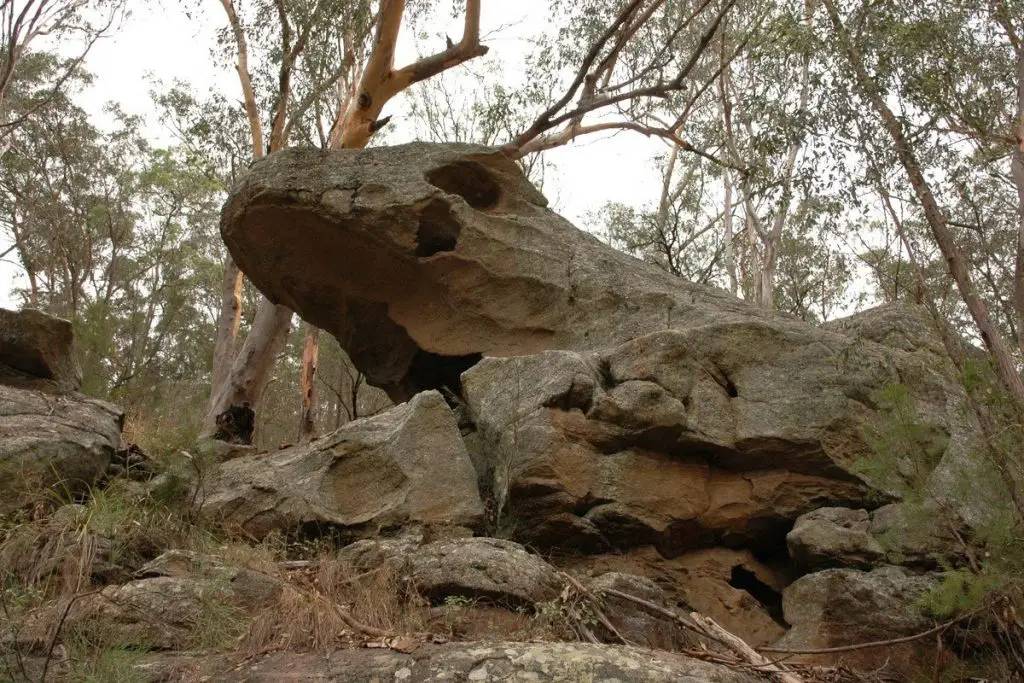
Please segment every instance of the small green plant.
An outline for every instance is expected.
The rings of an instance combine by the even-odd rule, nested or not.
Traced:
[[[456,595],[450,595],[445,597],[444,603],[446,607],[457,609],[463,609],[473,605],[475,601],[473,599],[466,596]]]

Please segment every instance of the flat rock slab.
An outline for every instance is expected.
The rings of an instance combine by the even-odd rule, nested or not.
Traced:
[[[8,512],[31,503],[64,500],[83,494],[103,476],[115,452],[120,445],[123,412],[114,405],[72,393],[54,393],[0,384],[0,513]]]
[[[310,443],[265,454],[240,457],[223,463],[206,487],[200,510],[204,517],[258,539],[274,530],[297,531],[308,525],[331,529],[353,538],[375,535],[378,531],[408,524],[478,526],[484,513],[477,486],[477,479],[452,412],[438,392],[423,392],[410,401],[374,417],[358,420]]]
[[[356,683],[391,681],[398,683],[426,683],[430,681],[509,681],[623,683],[760,683],[763,679],[741,671],[675,654],[630,647],[579,643],[543,643],[481,642],[421,646],[411,655],[388,650],[362,649],[337,650],[329,655],[282,653],[273,654],[240,667],[231,665],[232,658],[220,663],[215,657],[200,658],[156,656],[137,670],[148,680],[196,680],[205,675],[224,682],[334,681]]]

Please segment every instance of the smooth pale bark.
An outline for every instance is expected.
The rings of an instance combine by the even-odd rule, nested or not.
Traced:
[[[724,255],[730,291],[735,297],[738,293],[738,284],[733,242],[733,218],[732,195],[733,189],[730,171],[725,170],[723,174],[724,190],[723,227],[725,244]]]
[[[270,377],[278,354],[285,344],[290,328],[293,312],[285,306],[277,306],[264,298],[252,327],[233,364],[228,378],[211,400],[211,407],[206,417],[204,435],[211,436],[216,430],[216,417],[229,407],[247,404],[254,409]]]
[[[305,338],[300,382],[303,399],[300,421],[299,436],[300,440],[308,440],[316,436],[316,427],[318,394],[316,378],[318,368],[319,346],[319,328],[306,322],[305,326]]]
[[[231,257],[227,255],[225,259],[223,276],[221,309],[217,320],[211,382],[213,392],[222,387],[233,364],[237,347],[237,338],[240,326],[242,307],[241,297],[243,281],[243,276]],[[211,401],[208,405],[208,411],[212,406],[212,393]]]
[[[461,41],[441,52],[397,70],[394,69],[395,46],[401,26],[405,0],[382,0],[378,14],[373,49],[356,90],[358,94],[350,102],[341,127],[340,142],[344,148],[364,148],[371,138],[391,117],[380,119],[383,108],[393,97],[413,84],[427,79],[476,57],[486,54],[487,50],[479,41],[480,0],[467,0],[463,35]]]
[[[991,319],[986,302],[979,296],[971,278],[966,260],[956,243],[948,224],[946,216],[935,197],[910,142],[905,135],[899,120],[886,103],[885,98],[867,72],[857,48],[853,43],[839,15],[833,0],[824,0],[824,4],[846,58],[855,75],[860,89],[880,118],[893,143],[900,162],[908,176],[913,190],[935,241],[957,286],[959,292],[980,332],[984,344],[996,363],[1000,379],[1010,394],[1024,408],[1024,386],[1008,344]]]
[[[203,432],[208,437],[216,432],[216,417],[230,407],[247,404],[255,410],[268,383],[277,357],[284,347],[294,314],[287,307],[275,305],[263,296],[255,319],[244,344],[230,365],[225,362],[218,367],[216,360],[217,350],[237,348],[237,326],[229,327],[227,321],[230,315],[240,315],[240,303],[237,314],[231,310],[241,289],[241,275],[229,271],[237,268],[233,262],[226,266],[222,292],[222,306],[215,343],[215,369]],[[291,92],[291,76],[297,56],[305,46],[305,37],[293,44],[283,3],[279,7],[282,30],[282,58],[274,118],[268,151],[264,147],[264,135],[254,88],[248,68],[248,46],[246,36],[232,0],[220,0],[228,19],[236,47],[236,66],[251,134],[253,160],[287,146],[285,118]],[[223,367],[231,368],[224,374],[218,375],[217,370],[224,372]]]

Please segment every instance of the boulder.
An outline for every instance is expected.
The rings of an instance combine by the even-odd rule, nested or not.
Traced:
[[[273,530],[290,531],[328,529],[350,538],[374,535],[379,531],[409,524],[478,526],[484,510],[477,489],[476,476],[450,409],[438,392],[424,392],[408,402],[376,416],[358,420],[312,442],[271,453],[239,457],[223,463],[205,487],[200,511],[204,517],[260,540]]]
[[[868,572],[851,569],[828,569],[801,577],[786,588],[783,594],[784,619],[793,627],[774,645],[781,648],[804,649],[817,649],[893,639],[922,632],[934,625],[919,605],[920,598],[939,581],[936,575],[915,575],[900,567],[883,566]],[[822,657],[821,661],[833,661],[840,657],[846,662],[871,666],[888,656],[899,669],[922,654],[922,661],[931,661],[926,654],[932,640],[909,643],[900,647],[887,649],[881,659],[878,650],[851,651],[830,657]]]
[[[786,536],[787,545],[794,564],[803,572],[835,567],[869,568],[878,564],[885,558],[885,551],[881,545],[869,532],[871,521],[868,511],[827,507],[812,511],[798,518],[792,530]]]
[[[123,412],[112,404],[84,397],[76,393],[55,393],[0,384],[0,515],[33,503],[65,502],[84,494],[104,476],[115,452],[120,447]]]
[[[171,551],[158,558],[137,573],[141,578],[80,596],[68,608],[62,634],[80,632],[111,640],[121,645],[166,650],[210,647],[213,643],[223,643],[240,634],[249,618],[261,610],[273,606],[286,586],[276,578],[248,569],[226,565],[219,558],[182,551]],[[62,616],[61,604],[37,614],[27,622],[21,637],[22,645],[35,649],[47,646],[53,628]]]
[[[441,603],[451,596],[478,599],[511,607],[529,606],[556,598],[564,586],[554,568],[536,555],[530,554],[519,544],[492,538],[469,538],[428,544],[409,556],[411,581],[421,595],[436,603]]]
[[[394,681],[398,683],[425,683],[432,681],[591,681],[630,683],[757,683],[764,679],[740,669],[701,661],[684,655],[630,647],[581,643],[527,643],[490,641],[436,645],[422,645],[412,654],[382,649],[341,649],[326,654],[277,652],[238,665],[236,656],[148,656],[148,662],[136,669],[148,681],[181,680],[213,680],[231,682],[270,683],[285,680],[319,680],[363,682],[370,681]]]
[[[25,309],[19,312],[0,308],[0,367],[0,378],[11,375],[10,370],[28,377],[50,381],[58,391],[75,391],[81,386],[82,372],[75,353],[73,327],[69,321],[51,316],[34,309]]]
[[[222,213],[221,233],[238,265],[273,302],[289,306],[307,320],[335,335],[371,383],[387,390],[394,400],[405,400],[419,390],[458,383],[458,374],[481,356],[531,353],[550,348],[603,349],[658,330],[744,320],[780,318],[747,305],[716,288],[692,285],[612,249],[547,208],[546,199],[528,182],[514,161],[492,148],[460,144],[413,143],[362,150],[286,149],[254,164],[232,191]]]
[[[484,491],[492,498],[494,518],[514,539],[546,551],[620,553],[651,545],[666,559],[717,546],[776,557],[798,517],[824,506],[869,510],[896,498],[861,476],[858,461],[874,453],[868,429],[883,418],[876,396],[890,383],[904,383],[915,398],[915,417],[929,432],[937,461],[930,490],[965,519],[983,519],[981,498],[956,496],[950,482],[968,467],[978,433],[939,337],[921,308],[893,305],[820,327],[747,304],[716,288],[691,284],[609,247],[552,212],[513,162],[495,149],[465,145],[412,144],[359,150],[285,150],[256,162],[233,189],[222,214],[221,232],[235,260],[262,292],[335,336],[370,382],[402,401],[424,389],[439,389],[464,404],[463,432]]]

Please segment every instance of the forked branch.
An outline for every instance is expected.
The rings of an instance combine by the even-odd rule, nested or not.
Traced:
[[[670,78],[664,74],[666,48],[658,51],[647,65],[621,83],[613,83],[613,74],[622,54],[633,42],[641,39],[641,28],[652,22],[665,0],[630,0],[590,48],[572,81],[561,98],[541,113],[528,128],[503,147],[504,152],[514,158],[564,145],[582,135],[609,130],[630,130],[666,139],[688,152],[696,153],[720,164],[724,162],[696,148],[682,138],[683,120],[670,127],[632,119],[607,121],[591,124],[584,124],[584,117],[594,112],[621,111],[619,107],[645,101],[663,99],[686,88],[693,72],[736,0],[726,0],[708,23],[685,63]],[[713,0],[705,0],[689,15],[683,17],[670,33],[670,41],[674,41],[708,11]],[[652,83],[649,77],[658,73],[658,78]],[[577,104],[569,106],[575,98]]]
[[[427,79],[476,57],[486,54],[489,49],[479,43],[480,0],[467,0],[463,35],[461,40],[442,51],[396,70],[394,66],[395,47],[401,26],[405,4],[404,0],[382,0],[372,51],[357,88],[357,95],[349,103],[341,125],[340,146],[347,148],[364,148],[372,135],[388,121],[380,118],[383,108],[393,97],[413,84]]]

